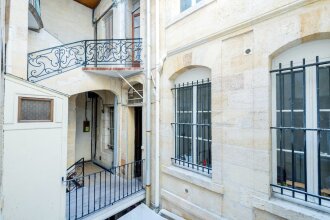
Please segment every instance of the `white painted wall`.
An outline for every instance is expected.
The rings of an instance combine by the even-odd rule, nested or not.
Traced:
[[[52,34],[56,38],[65,43],[70,43],[76,41],[89,39],[93,39],[94,29],[92,23],[92,10],[72,0],[41,0],[41,17],[44,24],[45,30]]]
[[[3,60],[5,48],[5,30],[6,32],[5,23],[5,1],[1,0],[3,1],[0,1],[0,60],[1,60],[0,64],[4,64],[2,60]],[[0,131],[4,130],[3,129],[3,125],[4,101],[4,70],[1,70],[0,75]],[[0,133],[0,209],[2,209],[2,207],[3,203],[1,201],[3,201],[2,194],[2,188],[3,160],[3,132]],[[0,211],[0,219],[3,219],[2,214]]]
[[[28,52],[32,52],[40,50],[51,47],[57,46],[63,44],[63,43],[52,35],[47,31],[45,29],[41,29],[40,32],[36,32],[29,30],[28,39]]]
[[[27,64],[26,66],[27,60],[27,55],[26,57],[27,52],[28,24],[28,5],[29,5],[28,1],[7,1],[6,9],[10,11],[10,13],[6,13],[6,23],[8,30],[6,34],[6,41],[7,45],[6,50],[6,72],[20,77],[22,78],[26,78]]]
[[[85,99],[86,101],[85,93],[84,93],[77,95],[76,104],[76,145],[75,150],[76,148],[75,157],[75,161],[77,161],[82,158],[86,160],[91,160],[91,132],[83,132],[83,123],[85,120]],[[91,114],[91,102],[89,102],[88,101],[86,115],[87,113],[87,120],[91,122],[92,121]]]
[[[62,183],[62,177],[66,176],[67,144],[67,114],[68,108],[66,96],[37,86],[9,75],[5,76],[5,102],[4,143],[4,147],[3,199],[3,219],[24,219],[28,220],[61,219],[65,219],[65,184]],[[50,98],[54,99],[54,122],[32,123],[17,123],[18,103],[18,96],[39,97]]]

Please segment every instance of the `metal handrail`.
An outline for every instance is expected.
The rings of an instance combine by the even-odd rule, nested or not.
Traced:
[[[82,158],[76,162],[68,168],[67,169],[67,173],[66,180],[73,180],[69,183],[71,184],[67,184],[67,192],[72,190],[76,188],[79,188],[84,186],[84,181],[78,178],[85,176],[85,162],[84,158]],[[81,173],[77,173],[78,168],[82,168]]]
[[[109,170],[105,170],[70,179],[62,180],[67,186],[76,182],[84,182],[84,186],[80,188],[76,187],[75,190],[67,191],[67,219],[80,219],[96,212],[102,209],[110,206],[119,201],[143,190],[144,188],[142,179],[143,175],[143,167],[144,159],[114,167]],[[141,176],[137,176],[136,169],[140,167],[141,171]]]
[[[28,64],[27,78],[29,81],[36,82],[62,73],[80,67],[95,66],[93,67],[108,65],[131,67],[140,67],[142,61],[141,57],[142,45],[142,38],[137,38],[133,39],[112,39],[86,40],[78,41],[49,48],[29,53],[27,56]]]
[[[68,43],[55,46],[47,48],[40,50],[35,51],[28,53],[28,55],[36,53],[45,51],[53,49],[60,47],[65,47],[63,46],[71,45],[76,43],[94,41],[107,41],[124,40],[142,40],[142,38],[131,38],[123,39],[119,38],[116,38],[112,39],[102,39],[94,40],[92,39],[88,40],[84,40],[76,41]]]
[[[41,16],[41,15],[40,0],[29,0],[29,2],[36,10],[39,16]]]
[[[87,174],[81,177],[71,178],[73,179],[65,180],[63,178],[63,182],[68,182],[72,181],[85,177],[92,176],[96,174],[103,173],[104,171],[108,172],[112,172],[114,170],[118,169],[118,168],[133,164],[139,163],[144,161],[146,159],[141,159],[143,160],[134,161],[126,164],[113,167],[111,169],[107,170],[104,170],[106,169],[100,171],[94,172],[90,174]]]
[[[81,158],[81,159],[77,161],[68,168],[67,167],[67,171],[68,171],[75,166],[80,163],[84,163],[84,158]]]

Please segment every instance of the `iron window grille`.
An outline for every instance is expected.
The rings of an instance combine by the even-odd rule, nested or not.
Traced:
[[[318,56],[314,62],[307,65],[304,58],[301,65],[293,65],[292,60],[289,67],[283,68],[282,64],[279,64],[279,68],[271,71],[273,83],[273,99],[276,104],[273,109],[273,117],[276,126],[271,127],[273,138],[274,161],[276,161],[276,170],[274,170],[273,184],[271,184],[272,192],[329,208],[330,208],[330,99],[330,60],[321,62]]]
[[[212,166],[211,147],[212,143],[211,128],[211,83],[209,79],[199,81],[175,85],[173,89],[175,98],[175,122],[173,123],[175,132],[175,157],[171,159],[173,163],[184,167],[208,174],[212,174]]]

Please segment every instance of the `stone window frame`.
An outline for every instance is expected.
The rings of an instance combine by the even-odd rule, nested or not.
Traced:
[[[210,176],[212,175],[212,120],[212,115],[211,117],[212,109],[212,97],[211,99],[212,92],[211,90],[212,86],[211,80],[207,79],[194,82],[189,82],[181,84],[175,85],[175,110],[174,115],[176,123],[173,123],[175,127],[174,137],[175,141],[175,156],[172,160],[173,164],[177,165],[180,167],[200,173]],[[191,137],[187,136],[183,138],[193,139],[191,145],[191,159],[186,160],[182,160],[182,158],[178,157],[178,152],[177,152],[180,147],[177,146],[179,140],[176,139],[181,136],[177,134],[179,131],[178,125],[180,128],[178,117],[178,109],[179,109],[177,105],[178,101],[178,91],[181,89],[185,89],[189,88],[191,86],[190,97],[192,99],[191,106],[192,110],[188,112],[188,111],[183,110],[183,112],[187,113],[191,112],[192,119],[189,126],[191,126]],[[208,165],[201,164],[203,165],[198,164],[198,152],[198,148],[197,143],[200,139],[198,135],[198,128],[200,128],[198,121],[198,113],[210,113],[209,118],[210,124],[207,126],[208,130],[208,135],[207,139],[203,138],[202,139],[203,142],[208,142],[208,153],[209,160]],[[209,101],[210,109],[207,111],[198,111],[197,106],[199,106],[198,101],[198,86],[206,86],[206,88],[210,90],[210,94]]]
[[[308,65],[305,69],[305,85],[304,91],[306,103],[305,111],[306,111],[304,119],[306,121],[304,127],[308,129],[313,128],[318,128],[318,111],[323,109],[318,108],[317,79],[316,73],[318,68],[310,64],[317,62],[315,61],[314,52],[310,54],[309,53],[308,47],[304,48],[302,46],[297,53],[303,54],[306,58],[304,61],[295,59],[300,56],[295,54],[295,56],[291,51],[286,53],[285,58],[285,66],[281,68],[289,68],[291,65],[296,66],[303,65],[303,61]],[[278,183],[277,156],[278,147],[276,130],[272,130],[272,186],[272,191],[274,196],[303,205],[317,209],[329,212],[330,202],[322,200],[323,206],[318,204],[318,198],[307,195],[307,201],[304,200],[305,195],[297,193],[289,193],[285,189],[276,188],[274,189],[274,185],[282,186]],[[306,170],[305,181],[307,181],[306,192],[307,194],[318,195],[316,196],[322,195],[319,191],[319,183],[318,158],[318,153],[317,132],[311,131],[305,132],[311,134],[305,135],[306,143]],[[276,90],[276,75],[272,73],[271,80],[271,89],[272,93],[271,102],[272,106],[271,110],[272,114],[272,128],[277,126],[277,121]],[[320,62],[329,61],[329,56],[322,51],[321,55],[319,57]],[[289,56],[293,56],[292,60],[296,60],[290,64],[290,58],[286,58]],[[273,63],[273,68],[278,69],[279,67]],[[330,67],[327,63],[325,66]],[[279,60],[283,61],[283,57]],[[330,199],[330,196],[325,198]],[[283,195],[283,191],[286,191]]]
[[[53,122],[54,120],[54,99],[49,98],[45,98],[31,97],[19,96],[18,99],[18,115],[17,121],[20,123],[25,123],[42,122]],[[21,113],[22,107],[22,102],[23,100],[38,101],[42,101],[49,102],[50,104],[50,110],[49,119],[47,120],[28,120],[22,119],[22,111]]]

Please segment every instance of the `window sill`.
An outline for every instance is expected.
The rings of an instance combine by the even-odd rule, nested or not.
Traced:
[[[165,29],[167,29],[171,26],[188,16],[192,14],[202,8],[203,8],[208,5],[216,1],[217,0],[204,0],[189,8],[182,12],[180,12],[180,14],[173,19],[167,23]]]
[[[253,207],[260,210],[265,211],[280,217],[286,219],[289,217],[293,217],[290,219],[305,219],[320,220],[327,219],[329,218],[329,214],[325,211],[320,213],[320,209],[316,209],[305,206],[292,201],[289,201],[288,198],[279,198],[279,196],[273,196],[272,198],[268,200],[256,197],[253,198]]]
[[[286,186],[282,186],[275,184],[271,184],[271,190],[273,194],[274,197],[282,198],[282,199],[294,202],[295,203],[321,210],[330,211],[330,198],[324,196],[320,196],[315,194],[309,193],[302,190],[297,189],[293,189],[290,187]],[[306,187],[303,184],[302,188]]]
[[[162,168],[162,172],[166,174],[174,177],[184,181],[209,190],[210,191],[219,194],[224,194],[224,189],[223,185],[213,183],[211,178],[202,175],[189,170],[183,169],[181,167],[177,167],[173,165],[168,167],[164,166]]]
[[[212,175],[212,168],[210,168],[195,164],[180,160],[179,159],[171,158],[172,164],[173,166],[181,168],[186,170],[189,171],[199,174],[209,177],[213,176]]]

